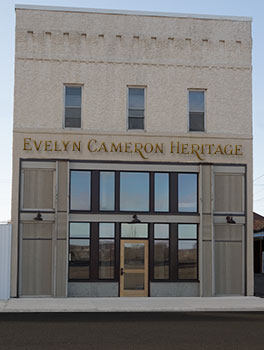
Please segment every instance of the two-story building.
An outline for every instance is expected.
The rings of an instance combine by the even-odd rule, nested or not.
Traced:
[[[13,229],[11,291],[13,297],[38,296],[66,297],[71,296],[192,296],[253,295],[252,149],[251,18],[109,10],[103,10],[17,5],[16,10],[16,34],[13,157],[12,216]]]

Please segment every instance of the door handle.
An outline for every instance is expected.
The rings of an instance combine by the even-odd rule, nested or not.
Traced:
[[[124,274],[124,269],[122,267],[120,270],[120,276],[123,276]]]

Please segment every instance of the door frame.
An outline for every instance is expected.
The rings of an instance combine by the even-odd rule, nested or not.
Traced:
[[[119,284],[119,293],[120,297],[148,297],[149,295],[149,240],[147,239],[120,239],[120,255]],[[124,247],[125,243],[144,243],[144,286],[145,286],[144,290],[129,290],[125,291],[124,288],[124,275],[121,275],[121,271],[122,267],[124,270]]]

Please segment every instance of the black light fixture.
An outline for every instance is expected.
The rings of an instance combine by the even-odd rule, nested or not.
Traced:
[[[232,216],[227,216],[226,219],[226,223],[231,224],[236,224],[236,222],[233,218]]]
[[[130,222],[134,223],[138,223],[142,222],[138,219],[137,214],[134,214],[133,217],[132,221]]]
[[[40,211],[39,211],[36,216],[35,218],[34,216],[34,220],[37,221],[43,221],[43,219]]]

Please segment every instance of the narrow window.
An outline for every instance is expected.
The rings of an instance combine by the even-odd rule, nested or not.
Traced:
[[[204,131],[205,129],[205,121],[204,100],[204,91],[189,91],[189,131]]]
[[[80,128],[81,126],[81,103],[82,87],[80,86],[65,86],[65,127],[74,128]]]
[[[90,275],[90,223],[70,223],[69,244],[69,280],[89,279]]]
[[[115,275],[115,223],[99,223],[99,279],[114,279]]]
[[[180,173],[179,175],[178,173],[178,211],[181,212],[197,212],[197,174]]]
[[[91,172],[89,171],[71,171],[70,184],[70,209],[73,210],[90,210],[91,206]]]
[[[154,206],[154,210],[158,212],[168,212],[169,210],[169,174],[167,173],[155,173],[155,182],[154,199],[155,197]]]
[[[100,172],[100,210],[103,211],[113,211],[115,208],[115,173],[113,172]]]
[[[154,279],[169,279],[169,224],[155,224],[154,227]]]
[[[144,125],[145,103],[145,89],[143,88],[128,88],[128,129],[131,130],[133,129],[144,130]]]
[[[179,224],[178,227],[178,279],[185,279],[189,280],[193,279],[197,279],[197,224]]]

